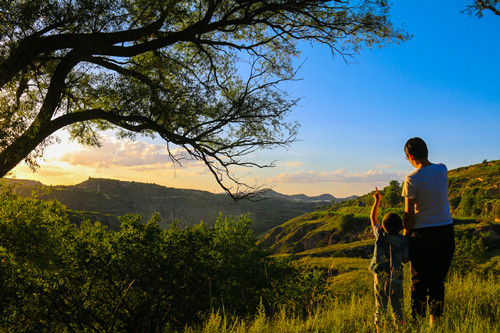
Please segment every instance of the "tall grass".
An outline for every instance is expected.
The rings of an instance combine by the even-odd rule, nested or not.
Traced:
[[[373,321],[374,303],[372,294],[359,293],[352,293],[350,298],[325,295],[325,301],[306,317],[300,317],[289,309],[282,308],[279,312],[273,315],[266,314],[264,308],[260,307],[258,313],[252,318],[235,318],[216,311],[208,315],[204,323],[197,327],[188,327],[184,328],[184,333],[212,333],[216,332],[227,333],[266,333],[333,332],[352,333],[375,332]],[[487,333],[500,332],[500,282],[497,277],[492,275],[487,278],[481,278],[473,274],[462,277],[452,275],[446,285],[445,313],[439,322],[431,328],[426,320],[415,322],[411,320],[409,310],[409,297],[408,292],[405,298],[405,317],[407,321],[403,326],[395,327],[390,317],[385,319],[381,332],[413,332],[417,333],[430,332]],[[370,282],[365,280],[357,282],[365,284]]]

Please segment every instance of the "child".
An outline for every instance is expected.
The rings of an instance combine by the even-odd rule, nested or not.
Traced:
[[[382,197],[377,188],[374,197],[375,201],[371,213],[371,223],[376,239],[374,253],[369,269],[374,273],[374,286],[376,310],[375,313],[375,324],[377,328],[377,332],[379,331],[380,315],[386,312],[389,300],[392,306],[395,324],[402,321],[403,289],[403,268],[402,263],[408,262],[408,242],[406,238],[398,233],[403,229],[403,224],[401,219],[396,213],[387,213],[383,219],[381,226],[377,220],[378,210]]]

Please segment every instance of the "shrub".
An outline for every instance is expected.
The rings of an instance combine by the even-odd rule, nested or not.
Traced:
[[[337,214],[337,218],[339,219],[339,230],[343,233],[353,233],[360,232],[364,231],[366,227],[370,225],[369,219],[364,216],[356,216],[353,214]]]
[[[251,222],[245,215],[236,220],[230,219],[218,219],[214,227],[210,228],[203,224],[183,229],[177,228],[175,224],[167,231],[158,227],[159,217],[155,215],[146,224],[140,223],[140,215],[127,215],[120,218],[121,228],[119,232],[111,232],[98,223],[84,222],[78,227],[68,222],[65,208],[56,202],[47,202],[17,197],[4,191],[0,195],[0,287],[0,331],[26,332],[31,331],[113,331],[117,332],[132,331],[142,332],[159,331],[168,325],[175,326],[198,321],[201,315],[213,309],[223,309],[235,315],[245,315],[255,312],[262,298],[268,307],[280,297],[276,292],[278,286],[285,290],[295,271],[289,264],[268,258],[268,253],[256,246],[255,238],[249,227]]]
[[[482,237],[470,234],[471,233],[460,233],[455,239],[455,251],[450,270],[451,275],[464,276],[475,270],[477,274],[480,265],[486,261],[488,248],[485,241]]]

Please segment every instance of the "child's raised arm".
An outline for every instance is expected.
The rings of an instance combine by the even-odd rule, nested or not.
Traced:
[[[377,217],[378,213],[378,208],[380,204],[382,196],[379,192],[377,187],[376,186],[376,191],[374,195],[373,196],[375,200],[371,211],[371,216],[370,214],[372,228],[379,224]]]

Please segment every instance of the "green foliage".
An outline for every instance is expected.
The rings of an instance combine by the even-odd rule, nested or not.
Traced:
[[[478,217],[486,220],[491,219],[500,218],[500,190],[499,186],[500,182],[500,161],[483,161],[483,163],[455,169],[449,171],[449,196],[450,208],[454,216],[469,217]]]
[[[355,230],[356,228],[354,216],[353,214],[347,214],[343,215],[338,215],[339,217],[339,230],[342,232],[351,232]]]
[[[327,280],[328,277],[324,271],[320,270],[307,270],[305,271],[297,271],[294,279],[291,279],[288,287],[282,291],[284,297],[280,299],[280,302],[274,305],[277,307],[283,307],[291,310],[296,314],[303,316],[312,315],[321,304],[326,296],[328,283]],[[275,308],[276,313],[279,308]]]
[[[0,195],[0,260],[0,298],[0,328],[9,331],[141,331],[159,331],[168,325],[177,325],[200,320],[200,315],[214,309],[225,309],[236,315],[245,315],[254,312],[264,297],[268,307],[281,295],[276,293],[277,286],[282,286],[284,293],[289,284],[283,282],[287,279],[296,280],[300,277],[290,265],[267,257],[268,253],[255,245],[256,239],[249,227],[251,221],[244,215],[237,221],[219,218],[212,229],[203,224],[183,229],[177,228],[175,224],[167,231],[158,227],[158,216],[153,216],[149,222],[142,224],[138,215],[121,216],[122,229],[113,233],[98,223],[83,222],[79,227],[69,223],[64,207],[56,202],[48,202],[27,198],[21,198],[4,191]]]
[[[401,194],[402,189],[398,181],[394,180],[392,180],[387,187],[384,188],[382,194],[383,195],[382,200],[382,204],[384,204],[389,207],[395,207],[400,206],[403,202],[403,198]]]
[[[473,235],[469,233],[463,233],[455,238],[455,251],[449,273],[461,276],[469,275],[472,270],[479,274],[481,264],[487,261],[487,254],[488,248],[485,239],[479,236]]]
[[[369,224],[369,220],[365,216],[361,216],[352,214],[340,214],[336,216],[338,216],[339,222],[339,231],[343,233],[358,233],[364,231]]]

